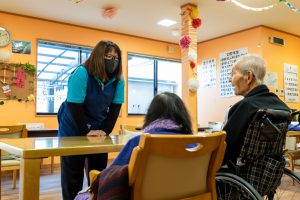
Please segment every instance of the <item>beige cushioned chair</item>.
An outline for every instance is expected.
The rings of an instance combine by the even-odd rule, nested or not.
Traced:
[[[135,147],[128,166],[129,180],[129,185],[131,188],[132,199],[137,200],[176,199],[181,199],[192,200],[196,199],[207,200],[217,200],[215,176],[221,165],[226,147],[225,138],[225,132],[216,132],[205,136],[183,135],[171,135],[149,134],[143,134],[140,139],[139,146]],[[91,180],[95,180],[95,176],[100,172],[90,171]],[[194,147],[188,148],[190,144],[194,144]]]
[[[13,187],[15,190],[16,186],[16,182],[17,172],[20,168],[20,162],[19,158],[14,155],[4,151],[1,151],[1,171],[13,171]],[[27,130],[25,126],[26,125],[16,125],[14,126],[0,126],[0,139],[3,138],[18,138],[27,137]]]
[[[135,133],[141,133],[142,131],[142,125],[133,125],[125,124],[121,124],[120,127],[119,134]]]

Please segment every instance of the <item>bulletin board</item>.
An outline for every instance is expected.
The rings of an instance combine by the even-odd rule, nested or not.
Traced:
[[[5,100],[15,99],[21,101],[23,100],[27,100],[28,96],[34,93],[34,77],[35,73],[33,71],[29,71],[24,68],[25,65],[20,63],[0,63],[0,99]]]

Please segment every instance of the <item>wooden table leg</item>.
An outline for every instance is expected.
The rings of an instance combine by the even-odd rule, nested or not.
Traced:
[[[51,156],[51,174],[53,174],[54,170],[54,156]]]
[[[39,195],[40,175],[40,168],[41,158],[36,158],[38,159],[21,159],[20,174],[20,178],[19,199],[21,200],[39,200]]]

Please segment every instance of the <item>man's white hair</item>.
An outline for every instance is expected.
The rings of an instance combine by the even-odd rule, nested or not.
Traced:
[[[246,74],[250,70],[253,74],[257,83],[260,84],[261,84],[264,82],[264,78],[266,73],[266,70],[265,63],[262,57],[258,55],[254,54],[249,54],[240,58],[234,65],[235,66],[239,69],[242,74]]]

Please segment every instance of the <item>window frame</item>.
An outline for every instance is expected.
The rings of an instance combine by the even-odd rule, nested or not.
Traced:
[[[143,58],[153,59],[153,69],[154,67],[153,76],[153,97],[154,97],[157,95],[158,91],[158,61],[165,61],[174,62],[182,64],[180,59],[164,58],[166,57],[153,56],[142,54],[135,53],[131,52],[127,52],[127,112],[127,116],[143,116],[146,114],[142,113],[130,113],[128,112],[129,100],[129,89],[128,91],[129,85],[129,80],[128,82],[129,76],[129,60],[128,58],[131,56]]]
[[[83,64],[82,57],[83,53],[86,53],[88,59],[88,55],[92,52],[93,48],[94,47],[79,45],[68,43],[59,42],[46,40],[42,39],[38,39],[37,42],[37,51],[36,49],[37,55],[37,64],[36,69],[37,67],[36,74],[36,91],[35,114],[38,116],[53,116],[57,115],[57,112],[38,112],[37,103],[38,105],[38,98],[41,96],[38,96],[38,84],[39,80],[38,76],[44,72],[45,68],[44,66],[42,70],[38,70],[38,67],[39,63],[44,64],[47,63],[44,61],[40,62],[39,61],[39,52],[38,48],[39,48],[41,44],[42,47],[46,46],[50,46],[53,45],[54,49],[60,49],[60,48],[66,51],[71,51],[78,52],[78,56],[77,63],[79,66],[82,62]],[[64,72],[60,77],[63,77],[66,72],[69,75],[63,78],[63,79],[67,81],[71,73],[69,72],[71,71],[73,67],[72,66]],[[53,54],[49,54],[48,53],[49,57],[54,57],[54,55]],[[44,53],[41,53],[41,56],[48,56]],[[43,78],[42,78],[41,82],[48,81]],[[47,66],[50,63],[52,62],[48,62],[49,63],[45,65]],[[59,56],[54,59],[54,60],[58,58],[59,60]],[[52,94],[48,94],[46,95],[50,95]],[[53,106],[54,108],[54,104],[53,102]],[[51,79],[48,80],[51,81]]]

